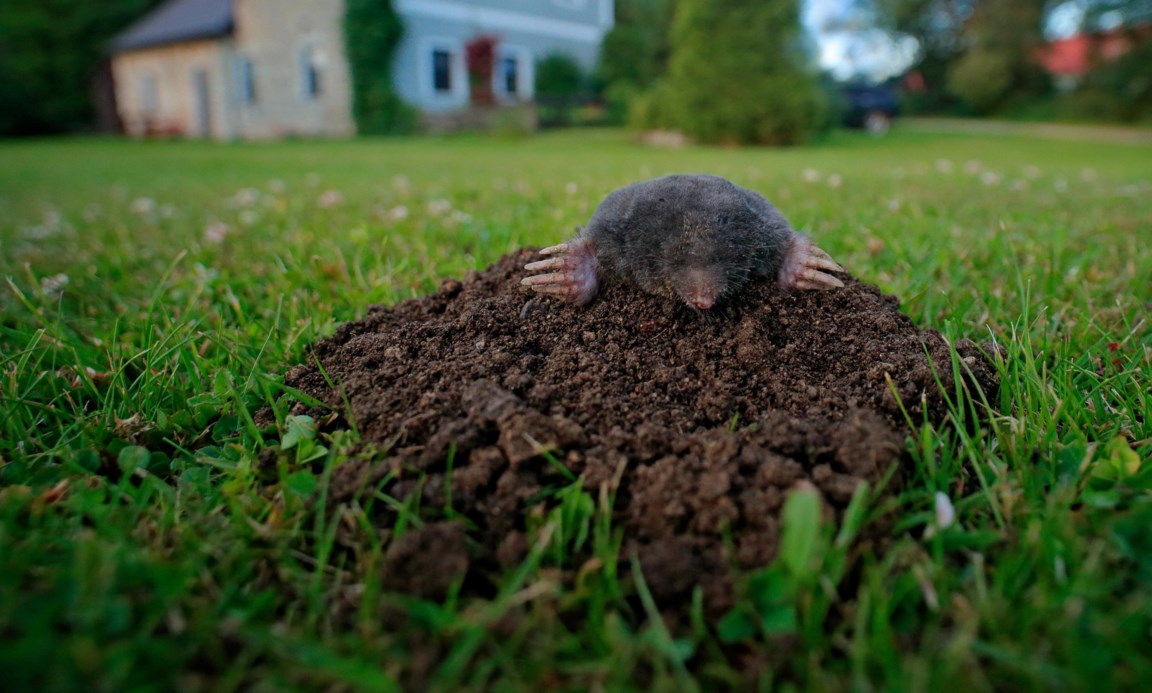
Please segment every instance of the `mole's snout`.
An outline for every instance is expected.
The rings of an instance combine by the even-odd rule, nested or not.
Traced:
[[[688,302],[695,308],[701,310],[706,310],[711,308],[715,304],[715,299],[713,296],[704,294],[699,294],[690,298]]]
[[[721,283],[715,272],[709,270],[712,268],[692,268],[676,274],[673,279],[673,284],[679,297],[690,306],[698,310],[707,310],[712,308],[716,303],[721,293]]]

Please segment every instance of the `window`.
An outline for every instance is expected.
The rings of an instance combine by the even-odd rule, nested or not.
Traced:
[[[254,63],[250,58],[240,57],[237,63],[237,80],[240,102],[245,105],[252,105],[256,103],[257,97],[254,69]]]
[[[497,49],[492,85],[494,94],[498,100],[505,103],[531,99],[534,91],[534,72],[531,51],[523,46],[500,44]]]
[[[158,80],[156,76],[151,74],[143,76],[140,86],[140,110],[147,115],[155,115],[159,109],[159,97]]]
[[[422,106],[437,109],[446,109],[464,106],[467,102],[469,81],[464,58],[464,46],[458,41],[450,37],[431,36],[420,38],[417,50],[417,81],[418,97]]]
[[[499,77],[502,83],[503,91],[510,96],[518,95],[519,91],[519,78],[518,61],[515,55],[508,55],[503,57],[499,61]]]
[[[432,68],[433,90],[439,94],[449,93],[452,89],[451,78],[451,54],[448,50],[437,48],[432,51]]]
[[[302,90],[303,95],[306,99],[313,100],[321,96],[323,92],[323,71],[326,61],[325,53],[314,45],[306,45],[300,52],[300,70]]]

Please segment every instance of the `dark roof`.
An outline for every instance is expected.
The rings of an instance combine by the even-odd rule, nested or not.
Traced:
[[[111,42],[113,53],[190,40],[219,37],[231,33],[233,26],[233,0],[168,0],[117,35]]]

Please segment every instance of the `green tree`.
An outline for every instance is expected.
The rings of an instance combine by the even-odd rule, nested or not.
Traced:
[[[73,0],[1,0],[0,5],[0,135],[46,134],[92,127],[96,115],[92,95],[93,81],[107,56],[107,44],[113,36],[156,4],[160,0],[106,0],[102,2],[77,2]]]
[[[974,7],[971,18],[965,23],[963,35],[965,47],[963,54],[950,66],[948,74],[948,89],[978,114],[992,113],[1012,100],[1019,101],[1037,97],[1048,88],[1048,80],[1034,57],[1042,42],[1042,23],[1046,0],[980,0]]]
[[[609,114],[613,120],[622,121],[630,103],[644,90],[649,88],[666,73],[673,6],[673,0],[618,0],[616,4],[616,20],[613,28],[604,38],[595,77],[607,103]]]
[[[957,110],[962,104],[947,88],[949,71],[963,53],[965,46],[964,34],[965,23],[972,14],[974,5],[980,0],[874,0],[878,21],[892,31],[914,37],[919,45],[919,57],[914,68],[924,80],[924,91],[907,94],[905,101],[909,110],[915,112],[947,112]]]
[[[415,112],[397,96],[393,88],[391,68],[395,50],[403,35],[403,25],[390,0],[345,0],[344,30],[346,51],[353,83],[353,113],[359,134],[392,134],[405,132],[411,129],[415,121]]]
[[[679,0],[676,6],[667,80],[657,87],[652,104],[657,119],[702,142],[786,145],[798,143],[823,124],[824,105],[817,77],[802,49],[798,0]]]
[[[648,87],[665,72],[669,50],[668,36],[671,26],[673,3],[669,0],[619,0],[616,4],[616,21],[614,27],[604,38],[596,77],[605,85],[626,84],[637,87]]]

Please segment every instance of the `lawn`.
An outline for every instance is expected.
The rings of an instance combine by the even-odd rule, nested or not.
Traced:
[[[394,690],[403,685],[513,689],[705,688],[759,684],[841,689],[1135,689],[1152,677],[1152,215],[1152,146],[895,132],[881,141],[846,133],[794,150],[639,147],[618,131],[592,131],[507,140],[474,137],[263,144],[140,143],[86,139],[0,143],[0,647],[7,690]],[[305,359],[309,345],[375,304],[403,301],[525,245],[553,243],[571,234],[607,192],[638,179],[684,170],[717,173],[763,193],[855,275],[901,298],[904,311],[919,325],[1003,347],[1002,389],[987,420],[917,426],[899,493],[872,495],[865,525],[885,528],[886,549],[852,554],[851,580],[837,584],[837,551],[825,526],[806,539],[821,568],[788,596],[796,628],[736,636],[700,622],[691,633],[668,633],[644,597],[642,583],[606,577],[558,585],[547,566],[532,558],[502,579],[498,595],[431,602],[380,591],[379,568],[388,533],[368,531],[358,551],[334,550],[341,524],[313,502],[356,438],[353,432],[318,437],[285,419],[295,394],[281,386],[280,373]],[[261,451],[290,435],[323,461],[266,476],[258,470]],[[936,506],[947,497],[956,509],[956,523],[938,528]],[[279,424],[261,427],[255,414],[268,405]]]

